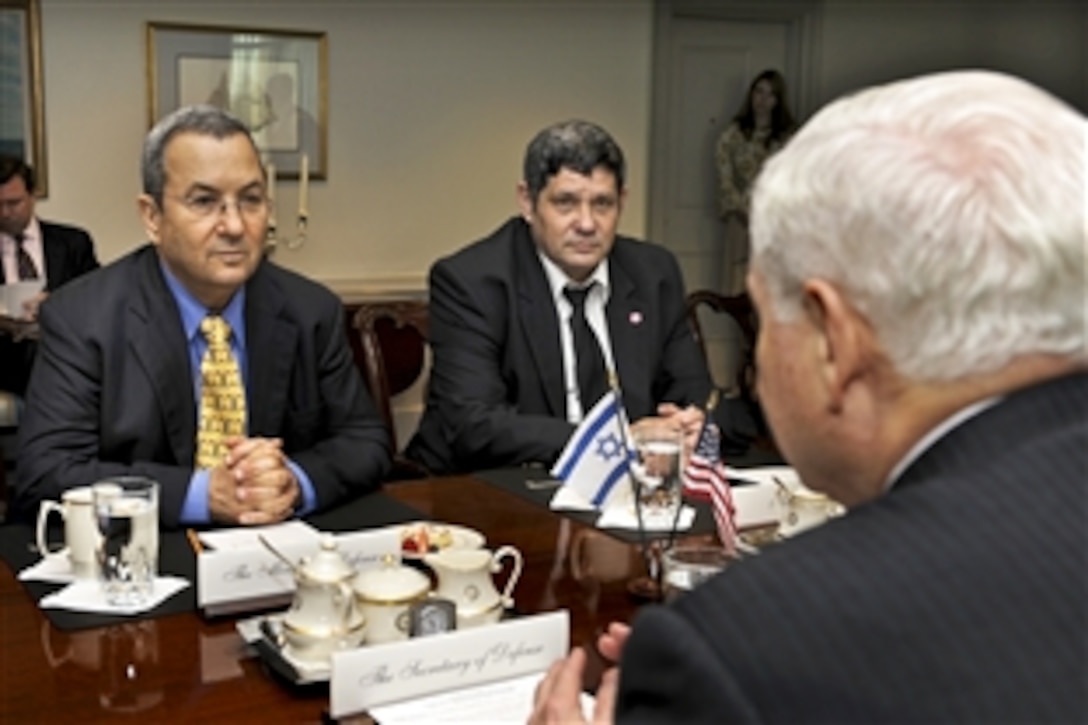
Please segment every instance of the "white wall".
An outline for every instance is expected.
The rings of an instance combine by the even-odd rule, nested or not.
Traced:
[[[277,250],[276,261],[344,289],[421,286],[432,259],[491,231],[514,210],[514,191],[525,146],[537,129],[575,115],[598,121],[612,132],[627,153],[632,189],[622,231],[636,235],[644,234],[649,127],[652,0],[441,0],[263,1],[42,0],[49,198],[38,205],[41,216],[81,224],[93,232],[102,261],[113,260],[144,240],[133,202],[139,191],[139,149],[147,128],[145,22],[150,21],[327,32],[329,45],[329,178],[310,185],[310,242],[299,251]],[[281,181],[277,186],[283,228],[295,203],[296,184]]]
[[[144,240],[133,201],[139,192],[138,155],[147,124],[145,24],[149,21],[328,32],[329,46],[329,179],[311,184],[311,242],[299,251],[278,250],[277,261],[346,291],[420,290],[432,259],[489,232],[514,209],[513,193],[525,144],[545,124],[575,115],[595,120],[611,130],[627,153],[631,191],[621,230],[634,235],[646,234],[652,82],[653,0],[138,0],[41,0],[50,196],[38,208],[43,216],[85,225],[95,236],[102,261],[113,260]],[[1088,108],[1088,11],[1082,0],[826,0],[819,15],[812,96],[819,104],[861,86],[927,71],[969,65],[1009,70],[1035,81],[1083,109]],[[712,18],[731,13],[727,5],[766,16],[767,5],[743,0],[691,0]],[[418,389],[396,403],[397,424],[405,441],[418,413]],[[282,227],[295,203],[295,184],[278,183]],[[711,261],[687,260],[686,268]]]
[[[538,128],[565,117],[584,116],[610,128],[628,154],[631,191],[621,230],[638,236],[646,232],[650,127],[653,0],[189,0],[41,0],[50,196],[39,205],[42,216],[84,225],[94,233],[103,262],[114,259],[144,240],[133,202],[139,191],[138,153],[147,125],[145,23],[152,21],[328,32],[329,43],[329,179],[311,185],[310,243],[298,251],[278,250],[277,261],[341,288],[419,288],[432,260],[488,232],[514,210],[513,193],[525,144]],[[978,65],[1009,70],[1039,83],[1084,109],[1088,105],[1085,4],[1077,0],[1015,1],[929,0],[827,0],[821,14],[814,98],[821,102],[863,85],[939,68]],[[295,183],[279,183],[282,226],[295,203]]]

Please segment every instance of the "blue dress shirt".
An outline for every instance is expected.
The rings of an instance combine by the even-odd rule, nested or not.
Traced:
[[[201,416],[199,408],[202,387],[201,362],[208,346],[207,342],[199,328],[202,320],[209,314],[209,310],[190,293],[164,263],[159,262],[168,288],[176,301],[189,350],[194,396],[197,405],[196,420]],[[231,327],[230,345],[248,392],[248,372],[244,313],[246,293],[244,285],[232,298],[220,314]],[[180,519],[185,524],[208,524],[211,519],[208,500],[210,473],[208,469],[194,470],[182,508]],[[289,458],[287,464],[298,480],[302,494],[302,506],[297,513],[304,515],[316,508],[316,495],[311,481],[305,471]]]

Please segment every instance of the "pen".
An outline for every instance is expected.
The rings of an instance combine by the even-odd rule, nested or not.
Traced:
[[[194,552],[198,555],[202,553],[204,548],[195,531],[191,528],[186,530],[186,536]]]

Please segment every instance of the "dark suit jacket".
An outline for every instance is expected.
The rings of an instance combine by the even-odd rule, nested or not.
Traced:
[[[100,267],[96,257],[92,238],[85,230],[71,226],[47,222],[39,219],[39,225],[41,229],[46,280],[45,290],[52,292],[74,278]],[[0,264],[0,282],[7,283],[3,267]]]
[[[548,283],[527,224],[516,216],[487,238],[433,265],[430,276],[430,333],[434,359],[425,414],[406,454],[435,471],[469,470],[515,464],[554,461],[574,429],[567,421],[559,322]],[[628,416],[633,420],[653,413],[658,402],[705,404],[711,385],[708,371],[685,318],[683,281],[675,258],[664,248],[619,236],[609,257],[612,289],[606,310],[612,348]]]
[[[71,280],[99,267],[91,237],[84,229],[38,220],[41,231],[46,283],[45,291],[52,292]],[[36,351],[36,343],[28,340],[13,342],[8,336],[0,336],[0,389],[24,394]],[[7,283],[3,265],[0,265],[0,283]]]
[[[889,494],[733,567],[669,607],[655,607],[638,617],[623,655],[617,721],[783,722],[1088,722],[1088,378],[1083,372],[1021,390],[948,433],[909,467]]]
[[[26,517],[34,514],[41,499],[56,499],[64,489],[118,474],[148,475],[161,483],[161,518],[165,525],[176,526],[193,467],[196,415],[190,358],[176,303],[164,282],[155,248],[148,245],[99,271],[75,281],[48,299],[41,310],[42,339],[38,363],[33,372],[22,426],[14,505]],[[307,473],[314,486],[320,508],[349,495],[376,488],[389,467],[386,431],[363,386],[344,334],[341,302],[324,287],[266,261],[248,282],[245,313],[248,368],[247,395],[250,436],[282,436],[286,454]]]

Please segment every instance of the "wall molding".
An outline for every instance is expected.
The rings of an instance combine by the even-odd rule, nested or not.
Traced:
[[[415,274],[405,274],[368,277],[364,278],[324,278],[318,280],[339,296],[346,303],[364,302],[369,300],[390,299],[425,299],[427,295],[427,283],[425,275]]]

